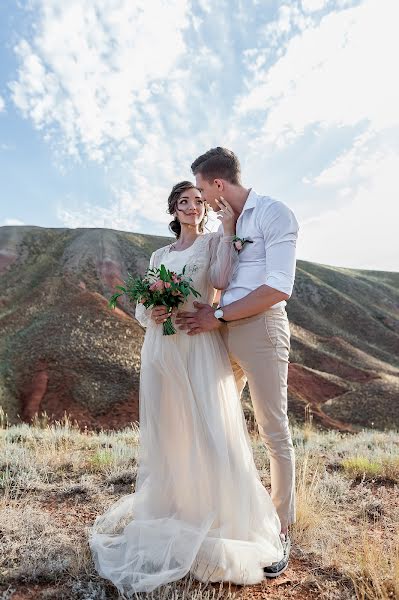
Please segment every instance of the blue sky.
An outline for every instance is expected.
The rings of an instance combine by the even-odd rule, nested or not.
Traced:
[[[0,224],[30,224],[51,227],[109,227],[139,232],[167,235],[166,199],[173,183],[190,177],[191,161],[212,146],[221,145],[233,149],[241,159],[244,185],[288,203],[300,221],[299,258],[338,266],[398,270],[399,164],[399,86],[397,75],[399,4],[396,0],[294,0],[289,2],[268,0],[136,0],[21,0],[0,6],[0,165],[2,181],[0,196]]]

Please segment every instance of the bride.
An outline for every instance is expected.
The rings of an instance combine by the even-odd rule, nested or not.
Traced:
[[[135,492],[121,498],[96,520],[90,530],[89,542],[96,568],[101,576],[112,581],[119,591],[129,597],[140,591],[149,592],[159,586],[182,578],[189,572],[200,581],[228,581],[243,585],[259,583],[263,578],[263,568],[283,558],[279,518],[269,495],[263,486],[255,465],[241,405],[226,348],[218,330],[191,336],[178,329],[176,335],[163,336],[161,323],[167,318],[164,306],[146,310],[140,303],[135,316],[146,329],[141,358],[140,395],[140,448]],[[153,252],[149,265],[156,268],[161,264],[180,274],[186,264],[186,272],[201,295],[200,302],[213,304],[216,289],[226,289],[237,263],[237,252],[232,241],[235,231],[234,213],[228,203],[221,200],[219,218],[223,221],[220,233],[203,233],[208,209],[199,191],[192,183],[185,181],[174,186],[168,200],[169,212],[175,217],[169,226],[176,236],[176,242]],[[192,309],[194,299],[191,295],[183,306],[184,310]]]

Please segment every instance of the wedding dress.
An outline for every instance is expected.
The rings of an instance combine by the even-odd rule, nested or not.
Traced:
[[[183,330],[169,336],[162,335],[162,327],[150,319],[149,310],[138,304],[135,317],[147,328],[141,356],[140,397],[140,448],[135,492],[121,498],[102,515],[97,517],[90,531],[89,541],[97,571],[101,576],[110,580],[127,597],[133,597],[136,592],[151,591],[159,586],[182,578],[190,571],[195,578],[202,581],[230,581],[237,584],[255,584],[263,580],[263,567],[283,558],[283,549],[280,537],[280,520],[268,493],[262,484],[254,462],[248,433],[229,358],[218,330],[189,336]],[[186,272],[193,280],[192,286],[202,294],[198,301],[212,304],[215,290],[227,287],[237,262],[237,253],[230,238],[222,237],[218,232],[199,236],[190,247],[182,251],[172,251],[171,246],[156,250],[149,265],[157,267],[162,264],[180,274],[186,264]],[[192,310],[195,298],[191,295],[181,309]]]

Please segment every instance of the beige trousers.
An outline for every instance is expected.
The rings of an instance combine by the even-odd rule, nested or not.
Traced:
[[[268,450],[270,459],[271,485],[271,497],[280,519],[282,529],[295,522],[295,455],[287,415],[287,384],[290,342],[290,330],[285,307],[276,307],[258,315],[234,321],[222,326],[221,333],[229,354],[240,395],[248,380],[256,420],[261,438]]]

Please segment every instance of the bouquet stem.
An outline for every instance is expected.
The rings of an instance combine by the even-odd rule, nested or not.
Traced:
[[[170,317],[168,317],[166,321],[163,324],[163,335],[172,335],[176,333],[176,330],[174,326]]]

